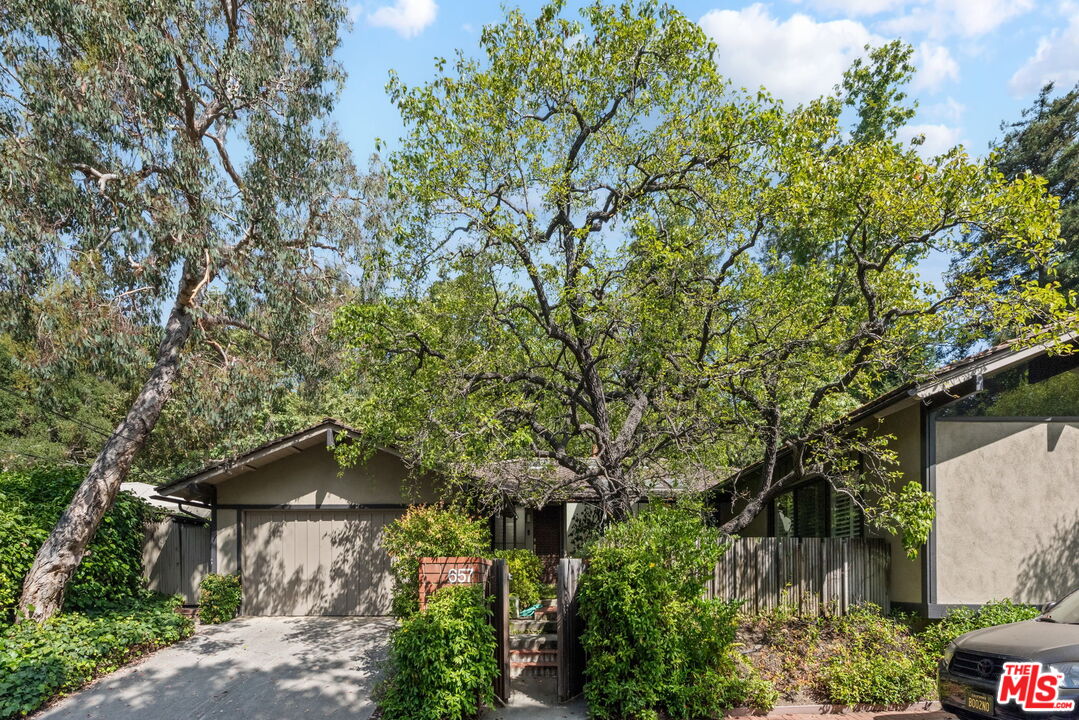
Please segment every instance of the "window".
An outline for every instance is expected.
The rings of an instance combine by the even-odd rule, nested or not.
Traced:
[[[1025,364],[1001,372],[993,376],[984,378],[979,390],[976,381],[970,381],[970,387],[963,397],[935,411],[936,418],[979,417],[1073,417],[1079,413],[1079,352],[1071,355],[1053,356],[1041,356]]]
[[[823,481],[812,481],[801,485],[775,498],[771,505],[771,536],[779,537],[861,537],[863,533],[863,517],[860,509],[849,496],[833,492],[831,486]]]

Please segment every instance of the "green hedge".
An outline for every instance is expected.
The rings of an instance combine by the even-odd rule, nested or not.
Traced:
[[[0,625],[12,622],[24,579],[38,549],[59,518],[84,476],[84,471],[77,468],[62,468],[0,473]],[[145,585],[142,574],[141,556],[147,505],[129,493],[120,493],[89,546],[89,553],[83,560],[68,587],[65,597],[65,610],[103,610],[143,594]]]
[[[1033,606],[1015,603],[1006,599],[999,601],[992,601],[977,609],[962,607],[953,609],[942,619],[928,626],[919,636],[933,662],[942,655],[947,644],[961,635],[977,629],[1032,619],[1039,615],[1040,611]]]
[[[526,549],[515,549],[513,550],[499,550],[494,553],[496,558],[505,559],[510,576],[510,583],[509,592],[519,598],[522,608],[530,606],[540,601],[540,581],[543,569],[541,561],[535,553]]]
[[[199,618],[204,623],[211,624],[224,622],[234,618],[239,610],[242,599],[241,581],[239,575],[222,575],[210,573],[206,575],[200,584],[199,591]]]
[[[460,510],[439,505],[411,506],[406,514],[390,523],[385,532],[383,546],[393,559],[394,590],[392,607],[394,615],[405,618],[418,611],[418,579],[419,557],[459,556],[489,557],[491,551],[490,530],[485,520],[471,517]]]
[[[492,627],[488,623],[489,609],[481,586],[447,586],[432,595],[425,610],[409,617],[393,632],[387,679],[380,689],[380,705],[386,720],[461,720],[475,717],[482,705],[493,703],[493,682],[498,672],[495,654],[496,643]]]
[[[23,622],[10,626],[0,634],[0,718],[12,718],[28,714],[56,695],[71,692],[95,677],[113,670],[138,654],[172,643],[191,635],[192,621],[175,611],[182,599],[156,596],[150,599],[128,601],[126,607],[91,613],[61,613],[43,624]]]
[[[591,546],[588,570],[582,576],[578,599],[586,628],[582,640],[587,656],[585,694],[593,719],[717,717],[728,708],[747,702],[767,705],[774,701],[774,694],[735,657],[733,647],[737,604],[702,599],[705,583],[724,549],[717,532],[704,524],[700,505],[685,503],[675,507],[650,505],[637,516],[609,528],[604,537]]]

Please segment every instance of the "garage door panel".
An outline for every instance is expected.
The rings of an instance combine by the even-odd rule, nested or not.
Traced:
[[[400,515],[400,511],[287,511],[245,511],[244,516],[244,612],[255,615],[382,615],[390,613],[392,585],[389,558],[382,549],[381,541],[385,525]]]

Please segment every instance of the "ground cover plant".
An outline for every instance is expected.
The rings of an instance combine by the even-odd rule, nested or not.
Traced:
[[[242,601],[242,594],[241,581],[239,575],[222,575],[210,573],[200,582],[199,595],[199,618],[204,623],[218,623],[227,621],[236,616]]]
[[[128,600],[109,610],[88,612],[64,612],[43,623],[19,622],[0,632],[0,718],[7,719],[22,716],[34,711],[55,696],[73,691],[97,676],[113,671],[136,656],[183,639],[191,634],[193,627],[191,620],[177,612],[182,599],[154,596]]]
[[[434,593],[423,611],[412,614],[393,633],[386,681],[379,690],[379,703],[386,720],[459,720],[475,717],[481,706],[493,702],[493,682],[499,670],[495,658],[495,640],[493,628],[488,622],[490,611],[481,586],[448,586]]]
[[[780,606],[768,612],[739,618],[737,639],[745,658],[776,691],[779,701],[784,704],[817,703],[842,704],[900,705],[936,698],[935,675],[937,662],[946,645],[960,635],[976,629],[1033,618],[1039,613],[1036,608],[1004,600],[990,603],[978,610],[962,608],[951,611],[945,618],[916,631],[911,618],[884,616],[876,606],[868,605],[856,608],[845,616],[806,617],[797,615],[787,606]]]
[[[83,475],[81,468],[41,468],[0,473],[0,626],[13,620],[23,580],[32,564],[37,548],[55,524],[77,488]],[[64,610],[106,609],[113,604],[141,596],[144,586],[141,558],[144,522],[151,511],[141,500],[127,493],[119,493],[112,507],[106,514],[90,546],[90,553],[81,564],[66,592]]]

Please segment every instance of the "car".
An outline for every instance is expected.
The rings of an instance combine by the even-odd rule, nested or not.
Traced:
[[[988,717],[1003,718],[1039,718],[1043,720],[1079,717],[1079,591],[1074,591],[1058,602],[1051,604],[1036,619],[975,630],[963,635],[948,644],[938,667],[939,694],[943,708],[965,720],[983,720]],[[997,688],[1006,662],[1039,662],[1044,671],[1062,674],[1058,690],[1058,699],[1075,701],[1076,709],[1071,711],[1024,711],[1013,701],[1004,704],[996,703]]]

